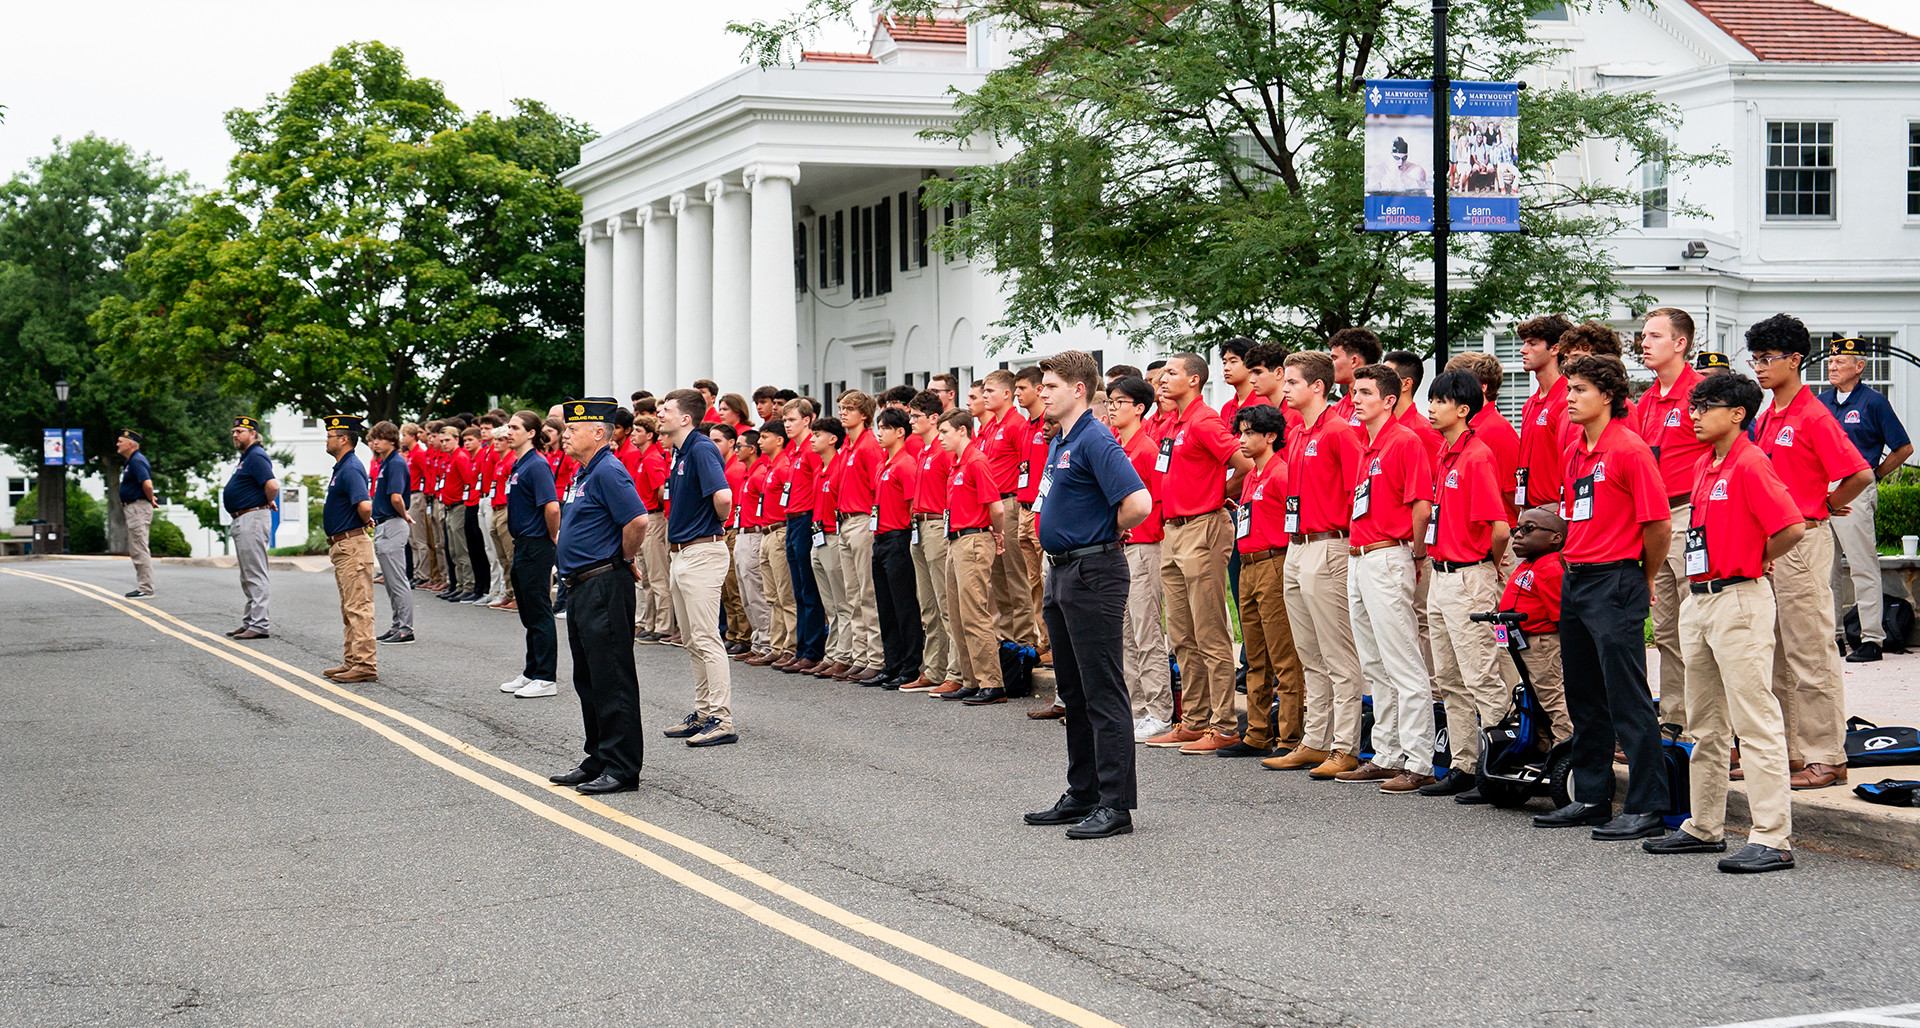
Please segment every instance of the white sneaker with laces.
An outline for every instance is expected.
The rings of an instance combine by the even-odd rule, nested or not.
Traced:
[[[518,698],[529,698],[550,697],[556,695],[556,683],[552,681],[530,680],[525,686],[515,691],[514,695]]]
[[[522,675],[516,675],[514,680],[503,683],[500,687],[500,691],[507,693],[515,693],[520,689],[530,684],[533,681]]]
[[[1143,743],[1148,739],[1165,732],[1171,727],[1171,723],[1151,716],[1135,719],[1134,738],[1137,743]]]

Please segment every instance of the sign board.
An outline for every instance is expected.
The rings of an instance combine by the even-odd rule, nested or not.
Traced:
[[[1518,83],[1455,82],[1449,94],[1449,158],[1447,174],[1449,227],[1453,231],[1519,231]],[[1431,80],[1368,80],[1365,98],[1365,229],[1372,231],[1431,231],[1434,227],[1433,137],[1435,121]]]
[[[84,464],[84,429],[52,429],[44,429],[43,440],[43,466],[80,466]]]
[[[1433,121],[1432,87],[1430,80],[1368,80],[1366,87],[1364,138],[1365,172],[1365,228],[1370,231],[1431,231],[1434,215],[1432,171]]]
[[[306,530],[307,506],[304,487],[298,483],[282,480],[277,500],[279,507],[279,523],[299,529],[304,534]]]

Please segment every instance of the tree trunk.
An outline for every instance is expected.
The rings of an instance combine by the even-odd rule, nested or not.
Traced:
[[[124,507],[119,496],[119,481],[124,465],[115,449],[103,455],[103,472],[106,484],[105,495],[107,510],[107,552],[118,555],[128,553],[128,536]]]
[[[57,554],[71,552],[66,529],[66,505],[64,468],[60,466],[48,466],[43,464],[40,468],[37,491],[38,499],[38,518],[52,525],[55,537],[46,552]]]

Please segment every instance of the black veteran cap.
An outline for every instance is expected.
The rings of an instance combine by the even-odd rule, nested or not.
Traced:
[[[138,444],[144,444],[144,436],[139,432],[130,428],[125,428],[120,431],[119,435],[129,439]]]
[[[612,398],[602,397],[589,397],[566,401],[563,405],[564,420],[568,423],[601,422],[610,422],[621,405]]]
[[[1729,359],[1725,354],[1713,351],[1701,351],[1696,358],[1696,370],[1723,369],[1730,369],[1731,365]]]
[[[249,416],[242,415],[234,417],[233,428],[245,428],[257,432],[259,431],[260,425],[257,418]]]
[[[1828,352],[1830,356],[1836,355],[1866,358],[1870,356],[1866,342],[1862,339],[1856,338],[1836,338],[1830,342]]]
[[[364,419],[358,416],[346,415],[330,415],[325,420],[325,428],[330,431],[345,431],[357,434],[364,434]]]

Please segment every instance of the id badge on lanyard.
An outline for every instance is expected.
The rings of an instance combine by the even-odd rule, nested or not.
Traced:
[[[817,522],[813,528],[811,544],[813,548],[819,548],[824,547],[826,540],[824,530]]]
[[[1030,479],[1029,461],[1023,459],[1019,465],[1017,484],[1017,489],[1024,489],[1028,487]]]
[[[1432,505],[1431,513],[1425,535],[1425,544],[1430,547],[1436,545],[1438,528],[1441,514],[1441,505],[1437,499]]]
[[[1286,533],[1291,535],[1300,533],[1300,498],[1297,494],[1285,497],[1285,511],[1283,528]]]
[[[790,505],[791,485],[791,480],[783,483],[781,495],[781,504],[783,508]]]
[[[764,493],[756,494],[756,518],[764,517]]]
[[[1169,472],[1172,452],[1174,445],[1174,439],[1162,439],[1154,466],[1155,472],[1163,474]]]
[[[1520,467],[1516,472],[1516,487],[1514,493],[1514,504],[1516,508],[1523,508],[1527,506],[1527,501],[1529,469]]]
[[[1038,487],[1036,497],[1032,505],[1032,510],[1036,515],[1040,513],[1044,502],[1050,491],[1052,478],[1049,470],[1042,474]]]
[[[1584,477],[1577,478],[1574,484],[1574,493],[1568,521],[1580,522],[1592,519],[1595,484],[1594,477],[1590,474]]]
[[[1685,572],[1690,577],[1708,574],[1709,560],[1707,541],[1704,525],[1690,527],[1687,532],[1685,550]]]
[[[1234,510],[1234,539],[1239,540],[1248,538],[1251,533],[1252,506],[1248,505],[1241,505]]]
[[[1351,518],[1356,519],[1366,516],[1370,509],[1370,499],[1371,477],[1367,477],[1355,490],[1353,496]]]

